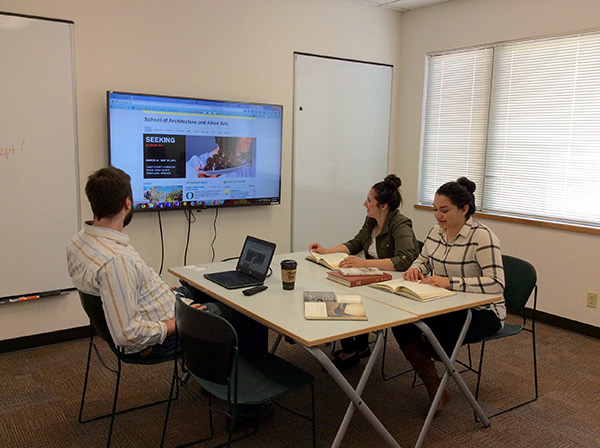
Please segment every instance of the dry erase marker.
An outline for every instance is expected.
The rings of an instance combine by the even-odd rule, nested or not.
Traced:
[[[39,295],[34,295],[30,296],[25,296],[17,298],[10,299],[10,302],[24,301],[27,300],[35,299],[39,298]]]

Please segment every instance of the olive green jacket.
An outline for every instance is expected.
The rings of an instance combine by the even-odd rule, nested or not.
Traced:
[[[396,270],[403,271],[407,269],[417,257],[419,253],[419,248],[417,240],[412,228],[412,221],[403,215],[396,209],[388,214],[382,228],[380,233],[376,239],[376,248],[379,259],[390,258]],[[348,249],[352,256],[363,250],[366,258],[370,259],[368,251],[372,238],[372,231],[376,224],[376,219],[367,217],[362,227],[355,237],[347,242],[343,243]]]

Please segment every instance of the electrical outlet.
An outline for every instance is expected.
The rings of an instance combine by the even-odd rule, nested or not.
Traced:
[[[593,308],[597,308],[598,302],[598,293],[596,292],[588,291],[587,296],[587,307]]]

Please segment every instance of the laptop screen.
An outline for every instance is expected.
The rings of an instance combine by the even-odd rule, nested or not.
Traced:
[[[236,270],[253,277],[261,281],[264,281],[274,253],[276,245],[272,243],[250,236],[247,236],[237,265]]]

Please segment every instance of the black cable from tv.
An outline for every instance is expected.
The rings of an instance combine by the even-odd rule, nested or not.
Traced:
[[[161,247],[161,262],[159,272],[159,277],[162,273],[162,269],[163,271],[165,253],[164,250],[164,238],[160,210],[158,210],[158,218],[160,235]]]
[[[188,226],[184,256],[184,266],[188,265],[187,264],[187,255],[189,246],[190,238],[191,224],[195,222],[196,222],[196,218],[191,209],[188,211],[184,210],[184,214],[185,214],[188,222]]]
[[[211,243],[211,253],[212,251],[211,263],[214,262],[215,256],[215,251],[214,244],[217,238],[217,229],[216,225],[218,214],[219,208],[215,206],[215,216],[213,222],[214,237]]]

